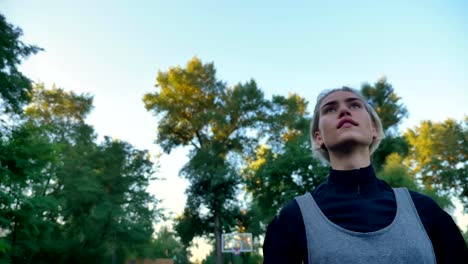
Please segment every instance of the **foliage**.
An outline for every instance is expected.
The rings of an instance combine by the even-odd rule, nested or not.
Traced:
[[[179,222],[209,222],[202,230],[203,235],[213,232],[216,243],[217,263],[221,262],[221,232],[234,214],[238,213],[239,209],[236,205],[235,197],[239,182],[239,177],[235,168],[236,155],[240,155],[256,144],[255,127],[261,124],[266,104],[262,93],[257,87],[253,80],[243,84],[238,84],[231,88],[222,82],[217,80],[215,66],[211,63],[203,64],[198,58],[194,58],[187,63],[186,68],[172,67],[166,72],[158,72],[157,85],[158,91],[146,94],[143,99],[147,109],[155,113],[159,119],[157,142],[168,153],[174,148],[180,146],[191,146],[190,161],[183,167],[182,176],[189,180],[190,184],[187,191],[188,199],[187,206],[191,208],[185,211],[185,217],[195,218]],[[195,233],[186,232],[182,237]],[[187,241],[191,237],[187,237],[182,240]]]
[[[260,210],[260,219],[264,221],[269,221],[286,202],[299,195],[312,190],[322,182],[328,173],[328,168],[324,166],[317,160],[312,157],[308,142],[302,136],[285,144],[285,149],[283,153],[275,153],[270,149],[264,148],[259,149],[256,160],[254,160],[246,173],[246,183],[247,189],[252,195],[254,199],[254,203]]]
[[[387,78],[383,77],[376,82],[373,86],[367,83],[363,84],[361,88],[361,91],[365,97],[369,100],[369,102],[374,108],[380,117],[382,122],[383,128],[386,133],[393,129],[394,132],[398,125],[408,114],[406,107],[400,102],[401,98],[397,96],[391,84],[387,82]]]
[[[409,155],[405,160],[414,175],[424,184],[425,188],[432,191],[447,194],[451,194],[460,199],[466,208],[468,208],[468,183],[467,178],[468,176],[466,167],[468,158],[468,140],[467,122],[468,118],[464,118],[466,120],[458,122],[452,119],[448,119],[442,122],[422,121],[420,125],[406,131],[404,135],[410,145]]]
[[[30,80],[20,72],[17,68],[21,61],[41,50],[39,47],[32,45],[27,45],[20,41],[20,38],[23,34],[22,30],[7,22],[4,16],[0,13],[0,114],[5,113],[20,113],[23,105],[29,101],[28,93],[31,91],[32,87]]]
[[[175,219],[175,230],[179,237],[163,227],[153,239],[153,224],[162,214],[157,208],[158,201],[146,191],[150,180],[154,180],[155,169],[147,151],[136,149],[128,143],[105,137],[99,144],[94,129],[85,121],[93,108],[93,96],[68,92],[60,88],[46,89],[43,84],[33,85],[17,68],[19,62],[42,49],[21,42],[22,30],[8,23],[0,14],[0,112],[2,116],[0,131],[0,263],[123,263],[128,256],[151,257],[176,256],[176,263],[188,263],[188,248],[195,236],[203,236],[215,243],[215,250],[203,263],[230,261],[230,256],[220,254],[220,236],[222,232],[251,232],[258,241],[267,224],[280,208],[295,196],[314,189],[327,176],[328,168],[312,157],[308,132],[309,119],[306,100],[295,94],[274,97],[269,102],[253,80],[230,87],[217,79],[214,63],[203,64],[197,57],[190,60],[185,67],[172,67],[157,76],[157,91],[145,95],[143,99],[146,109],[156,115],[159,122],[156,142],[168,153],[176,147],[190,147],[190,159],[180,172],[190,182],[186,207],[182,215]],[[424,121],[401,135],[396,129],[408,112],[390,83],[383,77],[373,85],[363,84],[361,90],[381,116],[386,136],[372,159],[378,175],[394,187],[404,186],[429,195],[445,209],[451,205],[449,197],[458,197],[468,209],[468,177],[466,168],[468,147],[467,116],[463,121],[447,120],[443,122]],[[258,263],[262,257],[257,254],[243,254],[233,261],[238,262]],[[242,204],[237,199],[242,192],[247,197]]]
[[[13,129],[10,140],[3,143],[0,159],[1,168],[0,199],[0,228],[8,234],[5,238],[6,249],[2,258],[14,262],[28,263],[34,255],[38,252],[40,247],[48,247],[50,243],[50,235],[57,228],[57,224],[49,221],[55,218],[58,208],[58,203],[57,199],[48,195],[47,175],[42,173],[47,167],[55,163],[53,155],[54,148],[37,128],[26,125]]]
[[[203,236],[207,224],[205,219],[201,219],[198,215],[198,212],[193,210],[195,208],[188,206],[186,206],[181,216],[174,218],[175,225],[175,229],[178,235],[181,239],[181,243],[187,248],[190,247],[193,238],[199,236]]]
[[[407,167],[403,163],[403,159],[400,155],[396,153],[391,153],[387,158],[383,170],[379,174],[379,178],[383,179],[390,185],[395,188],[402,187],[406,187],[406,188],[415,190],[417,187],[417,183],[414,177],[410,175]]]
[[[385,181],[390,185],[395,188],[401,187],[405,187],[411,190],[417,191],[429,196],[437,202],[441,208],[448,209],[452,208],[453,205],[449,197],[446,195],[441,194],[425,188],[418,183],[414,175],[411,174],[408,167],[404,165],[403,158],[396,153],[391,153],[387,158],[384,166],[382,170],[378,173],[379,177]]]
[[[154,179],[154,167],[147,152],[135,149],[127,143],[105,138],[104,142],[97,145],[93,128],[85,123],[85,118],[92,108],[92,97],[85,95],[78,95],[55,87],[49,90],[37,84],[33,91],[32,100],[26,109],[24,121],[11,129],[9,136],[4,138],[0,145],[1,182],[0,187],[0,226],[6,235],[2,240],[2,251],[0,259],[5,262],[20,263],[79,263],[124,262],[126,254],[150,242],[153,231],[153,222],[160,214],[156,207],[158,201],[145,191],[150,180]]]
[[[379,148],[373,153],[372,158],[372,163],[374,168],[378,171],[382,170],[385,164],[385,160],[391,155],[395,153],[402,157],[407,156],[409,151],[409,144],[403,136],[399,135],[387,135],[380,143]]]
[[[244,183],[248,192],[252,195],[253,199],[251,206],[251,211],[255,216],[256,224],[263,233],[266,225],[286,202],[297,196],[313,189],[324,180],[329,169],[312,156],[308,132],[308,119],[306,110],[307,102],[302,98],[296,95],[291,95],[287,98],[279,96],[273,98],[269,121],[263,134],[269,138],[263,145],[259,146],[253,156],[249,157],[247,161],[248,166],[244,169]]]
[[[154,166],[147,151],[137,150],[127,143],[106,138],[103,143],[97,143],[93,128],[86,123],[85,119],[92,109],[92,96],[80,95],[55,87],[46,90],[43,84],[33,85],[16,67],[23,59],[38,52],[40,48],[22,43],[19,39],[22,34],[22,30],[7,23],[4,17],[0,15],[0,112],[2,116],[0,133],[0,263],[100,263],[104,262],[123,263],[125,255],[142,249],[143,245],[149,245],[153,229],[153,221],[157,220],[161,213],[157,208],[157,200],[146,192],[149,181],[154,179]]]
[[[408,116],[407,108],[400,102],[401,98],[396,94],[392,85],[388,83],[386,78],[382,76],[373,86],[367,83],[364,83],[361,88],[361,92],[368,100],[378,114],[382,122],[383,129],[386,136],[381,142],[379,148],[374,153],[372,159],[373,166],[377,170],[381,170],[387,156],[393,153],[397,153],[402,156],[406,156],[408,152],[408,144],[405,139],[397,133],[398,126],[404,118]]]
[[[173,232],[172,232],[166,227],[162,227],[156,234],[156,238],[152,239],[151,243],[145,249],[143,253],[144,257],[153,259],[160,258],[165,258],[174,259],[174,264],[184,264],[189,263],[188,257],[187,248],[183,246]]]

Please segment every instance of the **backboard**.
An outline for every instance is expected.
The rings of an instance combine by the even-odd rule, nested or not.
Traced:
[[[222,253],[226,253],[252,252],[252,233],[228,233],[226,234],[222,234]]]

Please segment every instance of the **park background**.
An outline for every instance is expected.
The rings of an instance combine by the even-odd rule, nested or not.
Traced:
[[[450,118],[462,124],[468,112],[468,83],[467,20],[463,17],[468,5],[465,1],[387,1],[383,2],[363,1],[289,1],[240,1],[234,2],[204,1],[79,1],[17,1],[1,0],[0,11],[8,22],[21,28],[25,34],[20,38],[24,43],[36,45],[44,49],[24,60],[17,68],[35,83],[50,89],[57,87],[80,94],[84,93],[93,96],[93,108],[85,121],[93,127],[98,137],[97,142],[105,141],[104,136],[130,143],[136,149],[147,149],[153,162],[159,166],[154,175],[161,179],[149,181],[148,191],[161,201],[156,207],[165,209],[166,219],[155,220],[156,230],[167,225],[172,232],[172,220],[183,213],[186,203],[186,191],[191,181],[179,176],[179,171],[189,160],[189,147],[176,147],[167,155],[156,142],[158,121],[153,112],[147,110],[143,101],[144,94],[155,93],[158,72],[168,72],[171,67],[187,67],[187,63],[201,60],[202,64],[214,63],[217,79],[232,87],[239,83],[247,85],[252,78],[268,100],[274,95],[287,97],[294,93],[310,102],[307,108],[309,112],[320,90],[347,85],[359,89],[367,83],[374,87],[381,81],[391,85],[408,113],[394,130],[402,133],[421,125],[424,120],[441,123]],[[202,260],[210,249],[206,240],[198,240],[199,248],[192,247],[192,260]],[[464,231],[468,223],[460,203],[455,201],[456,208],[450,211]],[[463,170],[467,161],[462,159]]]

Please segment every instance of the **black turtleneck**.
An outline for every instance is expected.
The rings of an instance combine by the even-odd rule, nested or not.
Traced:
[[[384,228],[392,222],[396,212],[396,201],[391,187],[385,182],[376,177],[372,166],[360,169],[345,171],[331,170],[328,179],[314,190],[311,194],[326,217],[334,223],[346,229],[359,232],[372,232]],[[304,225],[298,204],[293,200],[287,204],[273,220],[268,227],[263,247],[264,257],[264,263],[308,263],[306,238]],[[449,214],[443,210],[429,197],[410,190],[410,194],[427,233],[433,245],[438,263],[468,263],[468,254],[466,245],[460,231]]]

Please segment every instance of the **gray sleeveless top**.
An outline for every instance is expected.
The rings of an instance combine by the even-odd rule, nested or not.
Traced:
[[[390,264],[409,263],[413,264],[420,263],[437,263],[431,242],[422,224],[407,188],[395,188],[394,192],[397,206],[397,211],[393,222],[385,228],[373,232],[363,233],[345,229],[333,223],[323,214],[310,193],[305,194],[295,198],[301,211],[305,227],[306,234],[309,264],[322,263],[370,263],[381,264],[386,263]]]

